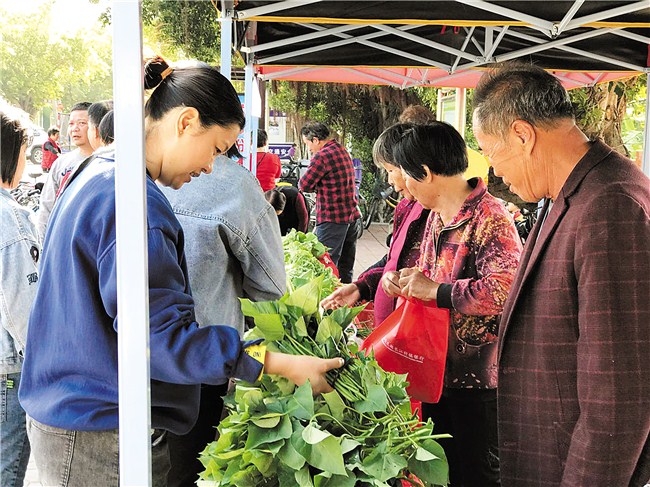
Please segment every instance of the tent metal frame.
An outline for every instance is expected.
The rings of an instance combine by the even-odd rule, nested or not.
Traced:
[[[586,0],[575,0],[560,22],[551,22],[484,0],[453,0],[459,3],[502,15],[507,18],[498,25],[473,25],[468,31],[465,27],[465,38],[462,48],[458,49],[422,37],[407,31],[430,24],[426,21],[402,20],[398,19],[368,22],[345,23],[345,19],[322,19],[327,27],[315,22],[307,23],[297,19],[295,24],[315,30],[315,32],[261,44],[246,43],[239,49],[259,67],[276,64],[283,65],[282,61],[323,50],[336,48],[355,43],[410,59],[418,69],[436,68],[441,69],[452,75],[458,71],[482,67],[495,62],[509,60],[552,49],[557,49],[611,64],[612,70],[648,73],[649,68],[611,57],[595,54],[571,46],[571,44],[605,34],[615,34],[646,45],[650,45],[650,38],[628,31],[624,28],[596,27],[574,36],[558,38],[562,33],[578,28],[587,27],[619,15],[648,9],[648,2],[640,1],[580,17],[574,17]],[[297,2],[293,0],[285,0],[271,4],[242,11],[233,11],[234,22],[258,22],[275,21],[273,15],[287,9],[322,1]],[[433,50],[456,56],[456,60],[451,64],[441,63],[410,52],[406,49],[396,49],[382,44],[377,38],[384,40],[389,36],[399,37],[412,43],[421,44]],[[537,44],[519,50],[495,56],[496,49],[506,35]],[[324,40],[319,44],[311,47],[269,56],[265,51],[280,47],[285,47],[315,40]],[[524,23],[523,27],[542,32],[548,37],[548,41],[509,29],[508,20]],[[408,87],[431,84],[427,77],[417,81],[410,81],[402,87]],[[374,28],[376,32],[355,36],[354,30]],[[481,57],[467,50],[470,42],[480,51]],[[476,34],[482,30],[485,40],[483,44]],[[269,79],[279,79],[283,74],[275,72]],[[333,36],[342,39],[337,41],[325,40]],[[262,80],[271,75],[259,74]],[[444,79],[437,78],[438,82],[444,83]],[[367,69],[377,69],[368,65]]]

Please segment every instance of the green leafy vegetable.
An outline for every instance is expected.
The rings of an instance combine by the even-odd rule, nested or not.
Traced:
[[[397,486],[403,480],[411,482],[410,475],[416,475],[424,486],[447,485],[448,467],[444,451],[435,440],[449,435],[434,435],[432,422],[422,424],[411,412],[404,376],[383,371],[372,356],[359,352],[356,344],[348,341],[344,331],[364,307],[340,308],[332,312],[320,310],[318,303],[340,283],[317,259],[326,249],[313,235],[293,232],[284,238],[285,260],[289,282],[287,294],[277,301],[257,303],[241,299],[243,312],[254,319],[256,326],[247,336],[263,338],[269,349],[291,354],[311,355],[323,358],[343,357],[346,365],[327,374],[334,391],[313,398],[310,383],[297,387],[286,379],[267,375],[257,385],[238,383],[234,393],[225,400],[230,413],[219,426],[220,439],[207,445],[200,458],[205,468],[201,479],[214,481],[218,486],[321,487],[358,487]]]

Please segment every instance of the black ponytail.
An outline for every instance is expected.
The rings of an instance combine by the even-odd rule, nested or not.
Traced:
[[[145,115],[154,121],[159,120],[169,111],[179,106],[196,108],[199,113],[201,123],[205,127],[216,125],[224,127],[236,125],[241,129],[245,124],[245,118],[238,95],[231,83],[215,68],[204,63],[197,62],[187,66],[172,68],[161,58],[157,57],[148,61],[145,66],[145,75],[144,86],[148,89],[155,88],[145,106]]]

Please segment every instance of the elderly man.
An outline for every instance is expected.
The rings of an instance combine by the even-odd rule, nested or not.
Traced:
[[[643,486],[650,477],[650,381],[648,377],[650,346],[650,181],[634,164],[600,141],[590,141],[576,125],[568,95],[556,78],[537,67],[520,64],[506,64],[484,74],[474,94],[474,129],[477,140],[496,171],[515,194],[530,202],[546,199],[541,215],[526,244],[519,269],[503,311],[500,332],[498,404],[499,440],[502,481],[503,486]]]

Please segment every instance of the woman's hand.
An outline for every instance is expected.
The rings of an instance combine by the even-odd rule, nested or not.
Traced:
[[[359,288],[356,284],[351,283],[343,286],[337,289],[327,297],[322,300],[320,304],[324,309],[335,309],[344,306],[352,306],[361,299]]]
[[[309,379],[314,394],[317,395],[326,392],[331,392],[332,390],[326,379],[325,375],[329,370],[341,367],[344,363],[343,358],[324,359],[309,356],[295,355],[267,351],[265,361],[265,373],[280,375],[290,380],[298,386],[302,385]]]
[[[399,294],[407,298],[416,298],[425,301],[435,301],[439,284],[426,277],[419,269],[414,267],[415,268],[411,268],[400,270],[399,286],[400,290]]]
[[[389,271],[384,274],[381,279],[381,285],[383,290],[387,296],[392,297],[398,297],[401,293],[401,289],[399,285],[400,275],[400,271]]]

